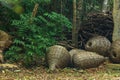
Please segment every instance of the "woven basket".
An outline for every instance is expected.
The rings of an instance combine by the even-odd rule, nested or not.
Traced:
[[[108,50],[110,49],[111,43],[106,37],[101,36],[98,36],[94,37],[89,40],[88,41],[85,46],[85,49],[88,51],[96,52],[101,55],[106,56],[108,56]]]
[[[77,49],[73,49],[69,51],[70,57],[70,65],[69,63],[70,67],[71,67],[75,66],[73,64],[73,60],[72,62],[73,55],[78,54],[79,54],[84,51],[86,50]]]
[[[115,41],[114,41],[111,46],[109,54],[110,54],[110,59],[111,61],[116,63],[120,63],[120,39],[119,39]]]
[[[58,45],[53,45],[55,46],[51,46],[48,51],[46,55],[46,58],[47,64],[50,70],[54,70],[58,68],[63,68],[67,66],[68,66],[68,65],[70,61],[70,55],[68,51],[67,52],[66,48],[63,47]]]
[[[73,55],[73,61],[74,67],[81,69],[84,69],[97,67],[106,60],[105,59],[103,56],[102,56],[95,53],[86,51],[87,52],[83,51],[85,52],[80,52],[82,53],[78,54]]]
[[[4,62],[4,58],[2,53],[0,53],[0,63],[3,63]]]

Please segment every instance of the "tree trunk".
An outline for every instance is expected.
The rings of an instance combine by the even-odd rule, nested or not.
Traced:
[[[113,13],[114,27],[112,40],[115,41],[115,40],[120,38],[120,0],[113,0],[114,2],[113,9]]]
[[[73,44],[77,49],[78,45],[78,32],[81,27],[81,22],[82,10],[82,6],[83,0],[81,0],[77,1],[77,4],[76,1],[77,0],[73,0],[73,25],[72,36],[72,40]]]
[[[76,11],[76,0],[73,0],[73,22],[72,35],[72,41],[74,46],[77,47],[78,47],[78,32],[76,24],[76,14],[77,16]]]
[[[104,0],[103,2],[102,11],[105,15],[107,11],[108,13],[109,9],[109,0]]]

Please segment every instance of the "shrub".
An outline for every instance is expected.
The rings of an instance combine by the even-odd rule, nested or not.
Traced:
[[[53,12],[49,13],[45,13],[41,16],[33,17],[32,18],[30,13],[28,14],[23,14],[21,15],[19,20],[13,20],[12,23],[12,28],[16,30],[10,34],[13,34],[14,38],[13,44],[9,50],[9,51],[6,52],[6,58],[12,60],[17,61],[22,60],[23,63],[27,66],[29,66],[37,62],[36,59],[36,57],[40,57],[39,58],[45,55],[46,49],[50,46],[56,43],[57,41],[56,39],[58,38],[62,40],[64,38],[63,29],[66,28],[69,30],[71,29],[71,24],[68,19],[64,16],[60,14]]]

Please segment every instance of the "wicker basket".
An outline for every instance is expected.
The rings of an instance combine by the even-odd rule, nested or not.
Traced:
[[[85,52],[81,52],[80,54],[74,54],[73,57],[73,61],[74,67],[81,69],[84,69],[97,67],[106,60],[105,59],[103,56],[102,56],[98,54],[91,52],[85,51],[87,52],[83,51]]]
[[[0,53],[0,63],[4,63],[4,58],[2,53]]]
[[[58,68],[63,68],[67,66],[68,66],[68,65],[70,61],[70,55],[68,51],[67,52],[66,48],[63,47],[58,45],[53,45],[55,46],[51,46],[48,51],[46,55],[46,58],[47,64],[50,70],[54,70]]]
[[[97,36],[92,38],[86,43],[85,48],[85,49],[89,51],[96,52],[101,55],[106,56],[108,56],[108,50],[110,49],[111,43],[106,37],[101,36]]]
[[[75,66],[73,64],[73,60],[72,62],[73,55],[78,54],[79,54],[84,51],[86,50],[77,49],[73,49],[69,51],[70,57],[71,57],[70,64],[69,63],[70,67],[71,67]]]
[[[119,39],[115,41],[114,41],[111,46],[110,50],[109,54],[110,52],[110,59],[111,61],[116,63],[120,63],[120,39]]]

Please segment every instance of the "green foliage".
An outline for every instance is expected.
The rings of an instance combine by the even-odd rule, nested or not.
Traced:
[[[81,20],[85,20],[88,13],[102,12],[103,2],[105,0],[82,0],[83,1],[82,6],[82,11],[80,15],[81,16]],[[53,9],[56,13],[57,12],[64,14],[66,16],[72,21],[73,11],[73,0],[50,0],[52,1],[52,5],[55,5],[55,7],[53,7]],[[112,8],[113,0],[109,0],[109,1],[110,7],[109,5],[111,12],[112,10]],[[81,5],[79,3],[80,0],[76,0],[77,2],[77,6]]]
[[[71,29],[71,24],[68,19],[64,16],[60,14],[54,13],[56,12],[52,12],[50,13],[44,13],[43,16],[38,16],[34,18],[30,16],[32,15],[30,14],[25,14],[20,16],[20,20],[13,20],[12,23],[14,29],[16,29],[16,31],[11,33],[15,36],[15,38],[13,44],[13,45],[6,54],[6,57],[11,59],[13,60],[17,60],[17,62],[20,58],[21,60],[20,56],[16,56],[22,54],[22,60],[24,61],[25,65],[29,66],[34,63],[36,57],[34,56],[40,56],[38,57],[44,56],[46,49],[50,46],[56,43],[57,42],[56,40],[57,38],[62,39],[64,38],[63,31],[64,28],[68,28],[66,29],[69,30]]]
[[[38,9],[38,13],[41,14],[42,14],[49,11],[46,11],[50,8],[48,7],[51,2],[51,0],[21,0],[21,4],[24,8],[24,10],[25,12],[23,13],[27,13],[31,12],[33,10],[34,6],[36,3],[40,4],[40,7]]]
[[[71,30],[71,26],[72,26],[71,22],[69,20],[71,20],[72,22],[73,10],[73,6],[72,0],[13,0],[6,0],[11,2],[8,3],[10,4],[1,4],[0,7],[0,22],[1,22],[5,25],[0,24],[0,29],[4,30],[11,33],[12,36],[13,34],[14,39],[13,44],[5,54],[6,58],[14,61],[20,61],[20,60],[27,66],[28,66],[35,63],[37,59],[36,57],[39,57],[44,56],[46,49],[50,46],[54,44],[58,41],[66,38],[64,36],[64,31],[68,30],[69,31]],[[90,12],[101,12],[103,1],[104,0],[83,0],[83,6],[82,4],[83,9],[81,17],[86,19],[86,15]],[[34,6],[36,3],[40,4],[36,17],[31,17],[32,14],[31,13],[33,10]],[[18,12],[20,11],[21,15],[15,13],[15,11]],[[110,4],[112,5],[112,0],[110,0]],[[25,10],[22,12],[22,7]],[[65,16],[66,16],[70,19],[68,20]],[[2,2],[4,2],[4,0],[0,0]],[[10,7],[14,9],[12,9],[8,8]],[[113,7],[111,6],[110,6],[111,8]],[[62,13],[60,14],[57,13]],[[17,5],[17,9],[16,7]]]
[[[64,16],[60,14],[53,12],[50,10],[49,9],[51,1],[52,0],[16,0],[12,2],[8,2],[7,4],[2,3],[0,7],[1,7],[0,11],[1,11],[0,15],[1,17],[0,22],[1,20],[4,24],[5,22],[8,24],[0,25],[0,29],[4,30],[8,32],[12,35],[14,39],[13,44],[5,54],[5,58],[8,60],[13,61],[18,61],[22,62],[25,66],[29,66],[33,65],[37,62],[45,55],[46,49],[50,46],[54,44],[56,44],[56,42],[60,40],[65,39],[63,31],[67,30],[70,31],[71,29],[71,22]],[[41,4],[40,5],[40,6],[36,15],[36,17],[31,17],[32,15],[31,13],[33,10],[35,3]],[[20,7],[24,8],[24,12],[20,15],[15,13],[17,13],[22,8]],[[4,2],[4,1],[5,0],[1,1]],[[16,1],[18,2],[15,2]],[[21,14],[21,11],[20,12]]]
[[[82,19],[80,20],[86,20],[87,16],[86,18],[87,14],[92,13],[96,13],[94,12],[99,13],[97,12],[101,13],[103,8],[103,1],[105,0],[84,0],[82,6],[82,10],[83,8],[81,16]],[[109,0],[109,4],[108,2],[110,10],[111,11],[112,11],[113,5],[113,0]]]

